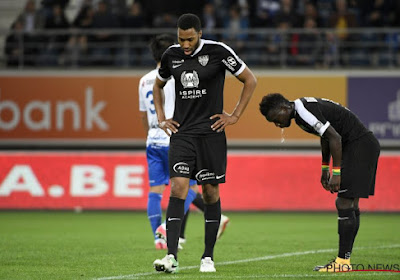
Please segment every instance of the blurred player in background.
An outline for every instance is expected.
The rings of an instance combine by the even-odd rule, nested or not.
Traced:
[[[314,270],[322,272],[336,272],[351,271],[350,257],[352,252],[353,244],[359,229],[360,223],[359,199],[374,195],[376,171],[380,152],[380,144],[373,134],[365,127],[354,113],[337,103],[324,98],[304,97],[291,102],[279,93],[265,95],[260,104],[260,110],[267,120],[274,123],[278,127],[282,128],[289,127],[291,123],[291,119],[295,119],[297,125],[305,131],[320,136],[322,159],[322,166],[321,183],[324,188],[332,193],[337,193],[336,205],[338,216],[339,249],[337,257],[326,265],[322,266],[316,266]],[[332,177],[330,173],[330,162],[331,156],[333,162]]]
[[[225,182],[227,155],[226,139],[224,130],[226,126],[235,124],[243,113],[249,101],[256,86],[256,80],[253,74],[249,69],[237,56],[233,50],[223,43],[201,39],[202,34],[200,20],[195,14],[184,14],[178,20],[178,45],[171,46],[163,55],[153,90],[154,103],[160,128],[171,136],[169,155],[169,163],[171,182],[171,192],[167,212],[167,238],[168,254],[162,259],[157,259],[153,263],[156,270],[171,273],[177,272],[179,268],[177,256],[179,234],[184,214],[184,205],[189,186],[190,179],[196,179],[202,186],[204,203],[205,231],[205,249],[200,261],[200,272],[215,272],[213,253],[221,218],[221,207],[219,193],[219,184]],[[232,114],[228,114],[223,111],[223,91],[226,68],[243,83],[243,87],[240,98]],[[173,119],[167,116],[162,102],[162,91],[172,76],[175,80],[175,90],[176,94],[175,109]]]
[[[165,237],[165,224],[161,226],[162,216],[161,201],[163,192],[165,188],[169,183],[168,151],[169,147],[169,137],[163,130],[158,127],[158,123],[153,101],[153,86],[162,55],[166,49],[174,43],[174,37],[170,35],[164,34],[155,37],[150,43],[150,49],[157,64],[157,68],[148,73],[141,78],[139,85],[139,107],[141,114],[141,119],[147,135],[146,147],[146,154],[148,165],[149,180],[150,186],[147,209],[149,219],[155,239],[155,245],[156,249],[167,249]],[[175,84],[174,79],[170,79],[164,88],[164,107],[166,116],[171,118],[174,112],[175,92]],[[190,187],[185,204],[185,212],[187,212],[191,203],[204,212],[204,203],[201,195],[198,191],[198,187],[195,180],[190,180]],[[222,216],[223,222],[219,232],[220,237],[229,221],[228,217]],[[184,234],[184,227],[181,228],[180,239],[181,243],[185,243]],[[158,236],[155,230],[159,231]]]

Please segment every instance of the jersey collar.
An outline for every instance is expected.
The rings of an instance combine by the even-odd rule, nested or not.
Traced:
[[[202,48],[204,45],[204,40],[202,39],[200,39],[200,43],[198,48],[193,52],[194,53],[189,56],[193,57],[200,52]]]

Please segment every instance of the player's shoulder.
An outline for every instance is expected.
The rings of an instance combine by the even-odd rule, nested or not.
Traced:
[[[295,105],[295,109],[297,112],[301,112],[305,110],[308,110],[321,102],[320,98],[312,97],[303,97],[296,99],[293,101]]]
[[[150,83],[154,83],[155,78],[156,79],[158,69],[154,69],[142,76],[139,82],[139,85],[142,87]]]
[[[315,104],[317,104],[321,102],[321,100],[320,98],[312,97],[303,97],[299,98],[295,100],[294,101],[295,104],[299,104],[301,103],[305,106]]]
[[[232,53],[234,53],[233,49],[231,47],[224,43],[219,41],[210,40],[206,39],[203,39],[204,48],[207,49],[217,51],[228,51]]]
[[[157,70],[159,69],[154,69],[148,72],[140,78],[142,79],[140,80],[145,80],[150,79],[156,76]]]
[[[181,48],[179,44],[175,44],[168,47],[168,48],[164,53],[164,57],[165,55],[168,56],[173,56],[180,55],[182,53]]]

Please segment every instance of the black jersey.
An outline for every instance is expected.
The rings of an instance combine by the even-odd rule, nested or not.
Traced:
[[[167,81],[172,75],[175,80],[175,94],[176,94],[174,115],[173,119],[180,124],[177,135],[191,135],[198,136],[218,133],[211,129],[211,124],[217,120],[210,120],[210,117],[215,114],[221,114],[223,111],[223,92],[226,69],[236,76],[243,72],[246,66],[230,47],[220,42],[202,39],[197,49],[190,55],[185,55],[180,45],[173,45],[163,54],[158,74],[158,78],[163,81]]]
[[[369,132],[369,131],[361,122],[355,114],[345,107],[328,99],[309,97],[294,100],[295,110],[295,122],[305,131],[322,137],[327,128],[331,125],[338,133],[342,138],[342,143],[345,144],[360,137]]]

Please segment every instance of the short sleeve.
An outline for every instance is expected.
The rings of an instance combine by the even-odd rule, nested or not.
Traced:
[[[225,68],[234,75],[237,76],[241,74],[244,70],[246,68],[246,64],[242,61],[230,47],[223,43],[220,43],[221,47],[221,56],[222,60],[221,60]]]
[[[301,118],[310,126],[321,136],[325,133],[326,130],[330,125],[329,121],[326,120],[322,113],[319,109],[317,99],[310,97],[303,98],[307,105],[306,107],[300,99],[296,99],[294,102],[296,111]]]
[[[143,94],[143,90],[144,84],[145,82],[143,78],[142,78],[139,83],[138,94],[139,92],[139,111],[145,112],[146,111],[147,111]]]
[[[169,58],[168,51],[170,49],[167,49],[164,53],[161,59],[161,65],[158,71],[157,76],[161,81],[165,82],[170,78],[171,74],[170,70],[168,66],[168,56]]]

